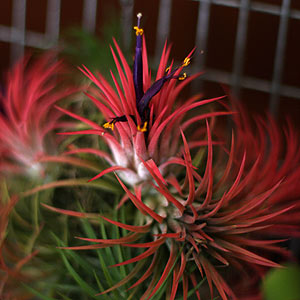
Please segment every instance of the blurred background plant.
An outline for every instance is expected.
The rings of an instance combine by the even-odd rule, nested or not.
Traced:
[[[207,70],[206,75],[183,92],[187,97],[193,90],[212,97],[224,95],[220,83],[231,85],[236,97],[243,101],[249,111],[260,114],[270,108],[279,122],[283,122],[287,114],[298,125],[300,108],[299,61],[298,54],[300,50],[297,42],[300,25],[300,7],[297,1],[223,1],[169,1],[113,0],[108,5],[106,1],[83,0],[78,2],[53,0],[39,1],[12,0],[0,2],[0,48],[1,54],[0,63],[2,74],[28,50],[36,52],[53,47],[59,50],[61,56],[70,66],[69,76],[76,85],[82,81],[86,86],[90,82],[75,68],[83,64],[93,71],[99,71],[110,81],[110,69],[116,71],[108,45],[112,43],[112,35],[119,41],[130,66],[133,62],[132,55],[132,29],[137,11],[142,11],[144,15],[144,28],[147,33],[147,47],[153,72],[157,70],[159,57],[166,37],[174,44],[171,57],[179,62],[195,44],[205,52],[194,57],[193,70],[200,71]],[[131,258],[141,252],[119,246],[78,252],[59,248],[56,246],[82,246],[83,242],[73,237],[120,239],[128,233],[125,229],[121,229],[98,218],[90,220],[55,214],[40,206],[39,202],[74,211],[97,212],[112,219],[133,224],[137,213],[128,205],[117,212],[116,208],[124,193],[113,175],[107,175],[99,181],[86,182],[106,166],[104,160],[82,152],[77,159],[66,155],[55,172],[56,181],[45,182],[39,187],[40,181],[30,182],[18,179],[17,183],[8,178],[2,179],[1,192],[1,246],[0,295],[5,299],[133,299],[140,299],[143,292],[141,285],[127,292],[129,284],[121,282],[134,268],[130,265],[123,266],[119,269],[107,267]],[[264,299],[299,299],[299,293],[297,289],[299,283],[298,264],[290,262],[288,269],[271,271],[261,286]],[[84,94],[77,94],[68,103],[70,109],[101,125],[105,122]],[[107,146],[96,137],[71,136],[65,139],[61,146],[61,152],[77,149],[73,146],[108,150]],[[118,290],[106,295],[94,296],[120,282]],[[166,286],[164,285],[152,299],[162,299]],[[198,299],[193,290],[203,285],[202,280],[189,294],[189,299]],[[287,247],[298,244],[294,240],[283,245]],[[18,197],[14,195],[17,191],[28,191]],[[5,91],[3,75],[0,89]],[[202,287],[202,292],[209,300],[209,295]],[[83,130],[87,128],[80,124],[76,129]],[[55,170],[57,161],[52,163]],[[3,103],[0,108],[3,112]]]

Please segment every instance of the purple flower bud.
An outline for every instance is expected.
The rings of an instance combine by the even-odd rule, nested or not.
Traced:
[[[140,12],[137,16],[138,20],[137,24],[138,25],[133,28],[136,30],[136,41],[135,58],[133,68],[133,78],[136,96],[136,100],[137,106],[144,94],[143,87],[143,72],[142,51],[142,39],[143,29],[140,28],[140,23],[142,15]]]
[[[167,75],[154,82],[144,95],[140,100],[137,105],[138,112],[142,120],[142,121],[146,121],[145,118],[145,112],[146,112],[149,105],[150,100],[160,91],[165,83],[169,80],[173,78],[177,78],[175,75],[175,77],[173,76],[177,69],[174,70],[174,71]]]

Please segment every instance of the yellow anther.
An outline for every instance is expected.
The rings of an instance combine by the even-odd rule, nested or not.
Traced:
[[[170,68],[170,66],[166,68],[165,71],[166,72],[168,72]]]
[[[143,35],[143,29],[138,27],[139,26],[134,26],[133,28],[136,32],[137,37],[139,35]]]
[[[144,122],[142,129],[139,124],[137,127],[137,130],[141,132],[146,132],[147,130],[147,122]]]
[[[103,125],[104,128],[111,128],[111,130],[114,130],[114,123],[115,123],[113,120],[112,122],[108,122]]]
[[[190,63],[190,58],[188,57],[186,57],[183,62],[182,66],[185,67],[189,65]]]
[[[183,73],[178,79],[178,80],[182,80],[186,79],[187,76],[186,73]]]

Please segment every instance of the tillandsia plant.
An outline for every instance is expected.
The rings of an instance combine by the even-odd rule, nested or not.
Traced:
[[[0,137],[0,170],[1,174],[20,174],[33,179],[45,175],[45,166],[39,159],[43,156],[57,154],[59,142],[61,138],[54,134],[54,130],[62,126],[65,127],[67,124],[59,120],[62,114],[54,108],[54,104],[66,97],[75,92],[75,88],[62,88],[61,82],[64,69],[61,61],[57,61],[52,53],[47,53],[34,61],[28,57],[21,60],[15,66],[7,75],[7,85],[4,87],[3,92],[0,96],[0,101],[2,109],[0,113],[0,124],[1,128]]]
[[[41,231],[38,195],[27,201],[20,195],[33,186],[53,180],[58,176],[58,168],[53,164],[48,164],[62,152],[59,148],[63,139],[54,132],[61,127],[65,128],[73,124],[60,120],[62,114],[53,105],[61,100],[61,106],[64,99],[77,91],[71,84],[66,85],[66,67],[61,61],[57,60],[57,54],[48,52],[38,57],[28,55],[17,63],[8,73],[6,77],[6,83],[3,87],[0,96],[0,211],[0,298],[5,300],[22,299],[32,299],[33,295],[22,284],[34,281],[35,286],[43,287],[43,279],[46,272],[50,281],[53,268],[43,261],[44,257],[49,257],[47,251],[42,251],[43,255],[39,257],[39,267],[35,264],[36,260],[31,258],[37,254],[35,243]],[[39,247],[45,249],[47,238],[39,240]],[[42,200],[50,201],[49,195]],[[8,197],[10,191],[14,196]],[[50,264],[55,265],[54,260]]]
[[[205,173],[195,169],[185,137],[181,134],[185,145],[183,153],[185,163],[181,170],[186,174],[178,191],[161,182],[149,165],[145,164],[152,176],[157,190],[168,201],[153,208],[151,213],[158,212],[161,220],[157,221],[147,212],[140,210],[139,225],[126,224],[101,215],[101,219],[129,231],[128,235],[118,239],[103,239],[79,238],[95,244],[67,248],[74,250],[95,249],[119,245],[136,249],[145,248],[140,254],[113,266],[117,267],[138,262],[126,278],[101,294],[108,293],[137,277],[129,289],[144,284],[146,280],[151,279],[140,299],[150,299],[160,292],[163,285],[166,284],[166,299],[175,299],[176,294],[183,295],[183,299],[188,299],[190,283],[198,299],[204,299],[201,295],[202,286],[198,289],[202,278],[206,278],[212,298],[218,294],[223,299],[246,299],[245,295],[257,293],[252,299],[260,299],[257,281],[269,267],[281,267],[276,260],[290,258],[292,254],[280,245],[286,240],[281,237],[299,236],[299,192],[298,182],[300,158],[296,150],[299,146],[299,141],[290,126],[285,132],[285,139],[280,134],[280,129],[273,124],[268,125],[258,119],[259,136],[245,124],[246,132],[241,128],[236,130],[232,136],[231,146],[213,150],[210,128],[207,123],[208,141]],[[68,215],[96,219],[96,215],[82,213],[49,207],[53,210]],[[141,203],[146,196],[139,193],[134,194],[119,180],[132,202]],[[272,155],[265,157],[268,153],[265,142],[267,131],[271,142]],[[286,142],[287,150],[282,149],[284,143],[279,140]],[[144,273],[139,275],[142,268]]]
[[[91,180],[99,178],[109,172],[116,171],[123,181],[132,186],[136,186],[143,183],[152,177],[142,161],[148,161],[156,174],[168,175],[168,165],[173,164],[181,164],[182,160],[176,156],[179,152],[182,145],[180,137],[179,126],[186,131],[191,125],[207,118],[211,118],[221,115],[227,115],[232,113],[227,111],[214,111],[195,116],[188,120],[184,119],[189,111],[209,103],[218,102],[222,97],[204,100],[200,100],[201,95],[195,95],[182,104],[178,103],[177,96],[187,84],[201,74],[194,75],[188,78],[186,73],[182,73],[183,68],[188,67],[194,49],[177,68],[167,67],[170,48],[165,45],[157,73],[155,82],[151,84],[151,73],[148,68],[146,45],[143,36],[143,30],[140,26],[141,14],[138,14],[138,24],[134,28],[136,32],[136,45],[133,71],[131,71],[117,43],[113,41],[122,64],[111,47],[111,49],[118,72],[118,79],[112,72],[111,74],[115,87],[110,86],[101,74],[94,75],[85,67],[80,70],[91,80],[94,85],[87,95],[94,103],[107,120],[103,127],[92,121],[58,107],[62,111],[92,128],[88,130],[63,133],[72,135],[76,134],[99,135],[108,145],[112,155],[105,152],[93,149],[74,149],[67,154],[87,152],[95,154],[105,159],[111,166],[101,172]],[[201,128],[194,133],[195,145],[204,144],[205,130]],[[167,179],[176,185],[175,176],[171,176]],[[182,81],[176,86],[177,80]],[[105,129],[112,130],[113,134]]]
[[[0,299],[35,299],[28,291],[40,299],[135,299],[148,300],[169,299],[259,299],[259,281],[267,268],[280,266],[280,261],[292,256],[282,245],[290,236],[299,236],[300,198],[300,168],[299,137],[290,123],[281,131],[272,118],[249,118],[241,107],[229,108],[222,97],[201,100],[201,95],[195,95],[182,102],[179,96],[184,87],[200,74],[188,77],[183,71],[191,64],[194,48],[180,64],[168,63],[170,48],[165,44],[155,80],[152,81],[147,58],[146,44],[141,26],[141,14],[137,14],[135,61],[131,71],[116,41],[111,49],[118,73],[116,77],[111,71],[113,86],[98,72],[92,73],[86,66],[80,69],[91,82],[87,94],[107,122],[100,124],[64,108],[62,104],[53,108],[57,101],[74,92],[74,88],[59,85],[61,66],[52,56],[46,55],[31,66],[24,60],[18,64],[8,78],[7,88],[2,96],[3,112],[0,116],[0,170],[2,177],[7,174],[11,185],[18,174],[35,178],[43,174],[54,179],[46,162],[64,162],[98,172],[90,181],[78,179],[86,170],[73,169],[72,178],[64,178],[71,172],[62,172],[58,181],[47,182],[12,197],[1,187],[0,194]],[[62,135],[83,136],[85,142],[96,136],[102,148],[81,146],[80,141],[70,142],[68,151],[62,153],[58,148]],[[230,135],[226,126],[219,126],[219,116],[227,116],[235,121]],[[63,113],[81,122],[75,131],[67,132],[73,123],[60,120]],[[104,160],[106,164],[101,170],[98,161],[71,157],[75,154],[85,157],[93,154]],[[39,211],[37,204],[41,198],[45,207],[63,215],[58,217],[47,211]],[[38,192],[49,188],[56,188],[51,199]],[[104,175],[111,180],[109,186],[97,183],[105,180]],[[53,133],[60,126],[64,132],[57,135]],[[24,197],[34,195],[29,205]],[[63,186],[72,186],[72,197],[67,189]],[[77,199],[79,211],[72,210]],[[54,239],[59,249],[50,245]],[[69,220],[65,215],[81,218]],[[89,185],[82,190],[77,185]],[[118,204],[112,205],[115,196]],[[27,212],[32,213],[26,222]],[[97,192],[90,191],[97,186]]]
[[[100,74],[94,75],[86,68],[81,69],[101,91],[92,88],[88,95],[107,119],[103,129],[100,125],[64,109],[58,109],[90,126],[92,129],[71,132],[63,134],[96,134],[107,143],[112,155],[98,149],[84,148],[71,150],[68,154],[81,153],[93,153],[105,159],[111,165],[92,179],[96,180],[112,170],[125,193],[118,205],[136,206],[136,218],[131,225],[113,218],[46,206],[54,211],[68,215],[86,218],[99,218],[128,231],[127,235],[115,239],[79,238],[96,244],[66,248],[73,250],[97,249],[117,246],[132,249],[133,257],[112,266],[119,267],[138,262],[128,275],[117,284],[98,295],[104,295],[133,280],[130,290],[140,286],[143,291],[140,299],[160,299],[163,292],[171,300],[181,296],[185,300],[194,293],[198,300],[201,295],[211,299],[217,294],[223,299],[242,299],[254,278],[263,276],[264,268],[280,267],[273,255],[289,256],[288,252],[279,244],[284,241],[278,235],[299,235],[299,195],[298,179],[300,174],[299,140],[291,126],[286,129],[283,136],[272,120],[268,124],[257,118],[257,130],[252,129],[244,116],[245,112],[240,110],[241,117],[237,117],[229,145],[213,138],[221,136],[224,142],[229,135],[225,131],[216,131],[209,120],[221,115],[232,114],[230,110],[209,112],[187,118],[187,112],[195,108],[221,99],[198,100],[198,95],[179,105],[177,98],[179,91],[197,75],[191,77],[176,85],[177,80],[186,79],[181,70],[190,63],[192,51],[177,68],[166,67],[170,48],[165,47],[155,81],[152,85],[148,68],[147,55],[139,16],[135,29],[137,38],[134,64],[132,72],[115,42],[121,64],[112,49],[122,87],[112,73],[117,93]],[[194,130],[194,134],[187,138],[184,133],[190,125]],[[206,279],[210,296],[206,295],[202,278]],[[132,222],[132,215],[125,217]],[[286,148],[281,142],[285,138]],[[113,135],[105,129],[113,131]],[[270,143],[265,142],[269,137]]]

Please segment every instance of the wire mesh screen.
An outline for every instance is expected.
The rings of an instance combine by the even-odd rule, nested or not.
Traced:
[[[206,70],[204,77],[209,81],[230,84],[235,94],[239,97],[242,91],[247,92],[251,95],[251,90],[261,92],[260,98],[268,99],[269,108],[273,114],[278,114],[282,105],[279,100],[290,99],[300,99],[299,78],[299,70],[300,62],[297,56],[299,49],[296,34],[300,29],[300,2],[286,0],[278,1],[221,0],[199,0],[189,4],[193,15],[190,14],[188,20],[184,20],[184,15],[177,16],[177,22],[181,23],[182,34],[189,34],[194,36],[195,45],[203,51],[203,55],[197,57],[197,68]],[[172,20],[167,22],[165,18],[174,18],[174,14],[170,14],[170,6],[174,11],[176,6],[183,6],[178,11],[185,13],[183,5],[178,1],[162,0],[159,5],[158,28],[157,32],[159,48],[161,48],[165,38],[165,32],[160,30],[167,23],[171,24]],[[177,28],[175,34],[179,34],[180,28]],[[172,25],[168,33],[172,34]],[[197,29],[194,32],[192,26]]]
[[[268,106],[274,114],[278,114],[286,107],[285,103],[292,103],[291,107],[299,107],[300,91],[299,83],[300,67],[299,57],[300,47],[298,40],[300,29],[300,1],[284,0],[264,0],[259,1],[241,0],[157,0],[150,1],[134,0],[115,0],[113,9],[119,12],[122,25],[123,47],[130,48],[131,30],[137,11],[143,11],[149,51],[157,62],[166,38],[174,44],[173,55],[179,61],[195,44],[200,54],[195,56],[193,65],[196,70],[205,70],[204,80],[208,83],[213,82],[229,84],[237,97],[246,98],[255,106]],[[78,25],[93,33],[101,23],[102,16],[111,13],[103,8],[104,1],[90,0],[71,1],[67,0],[49,0],[45,1],[35,0],[13,0],[9,1],[0,1],[0,27],[1,67],[6,68],[24,53],[25,48],[48,48],[56,44],[63,29],[71,25]]]

